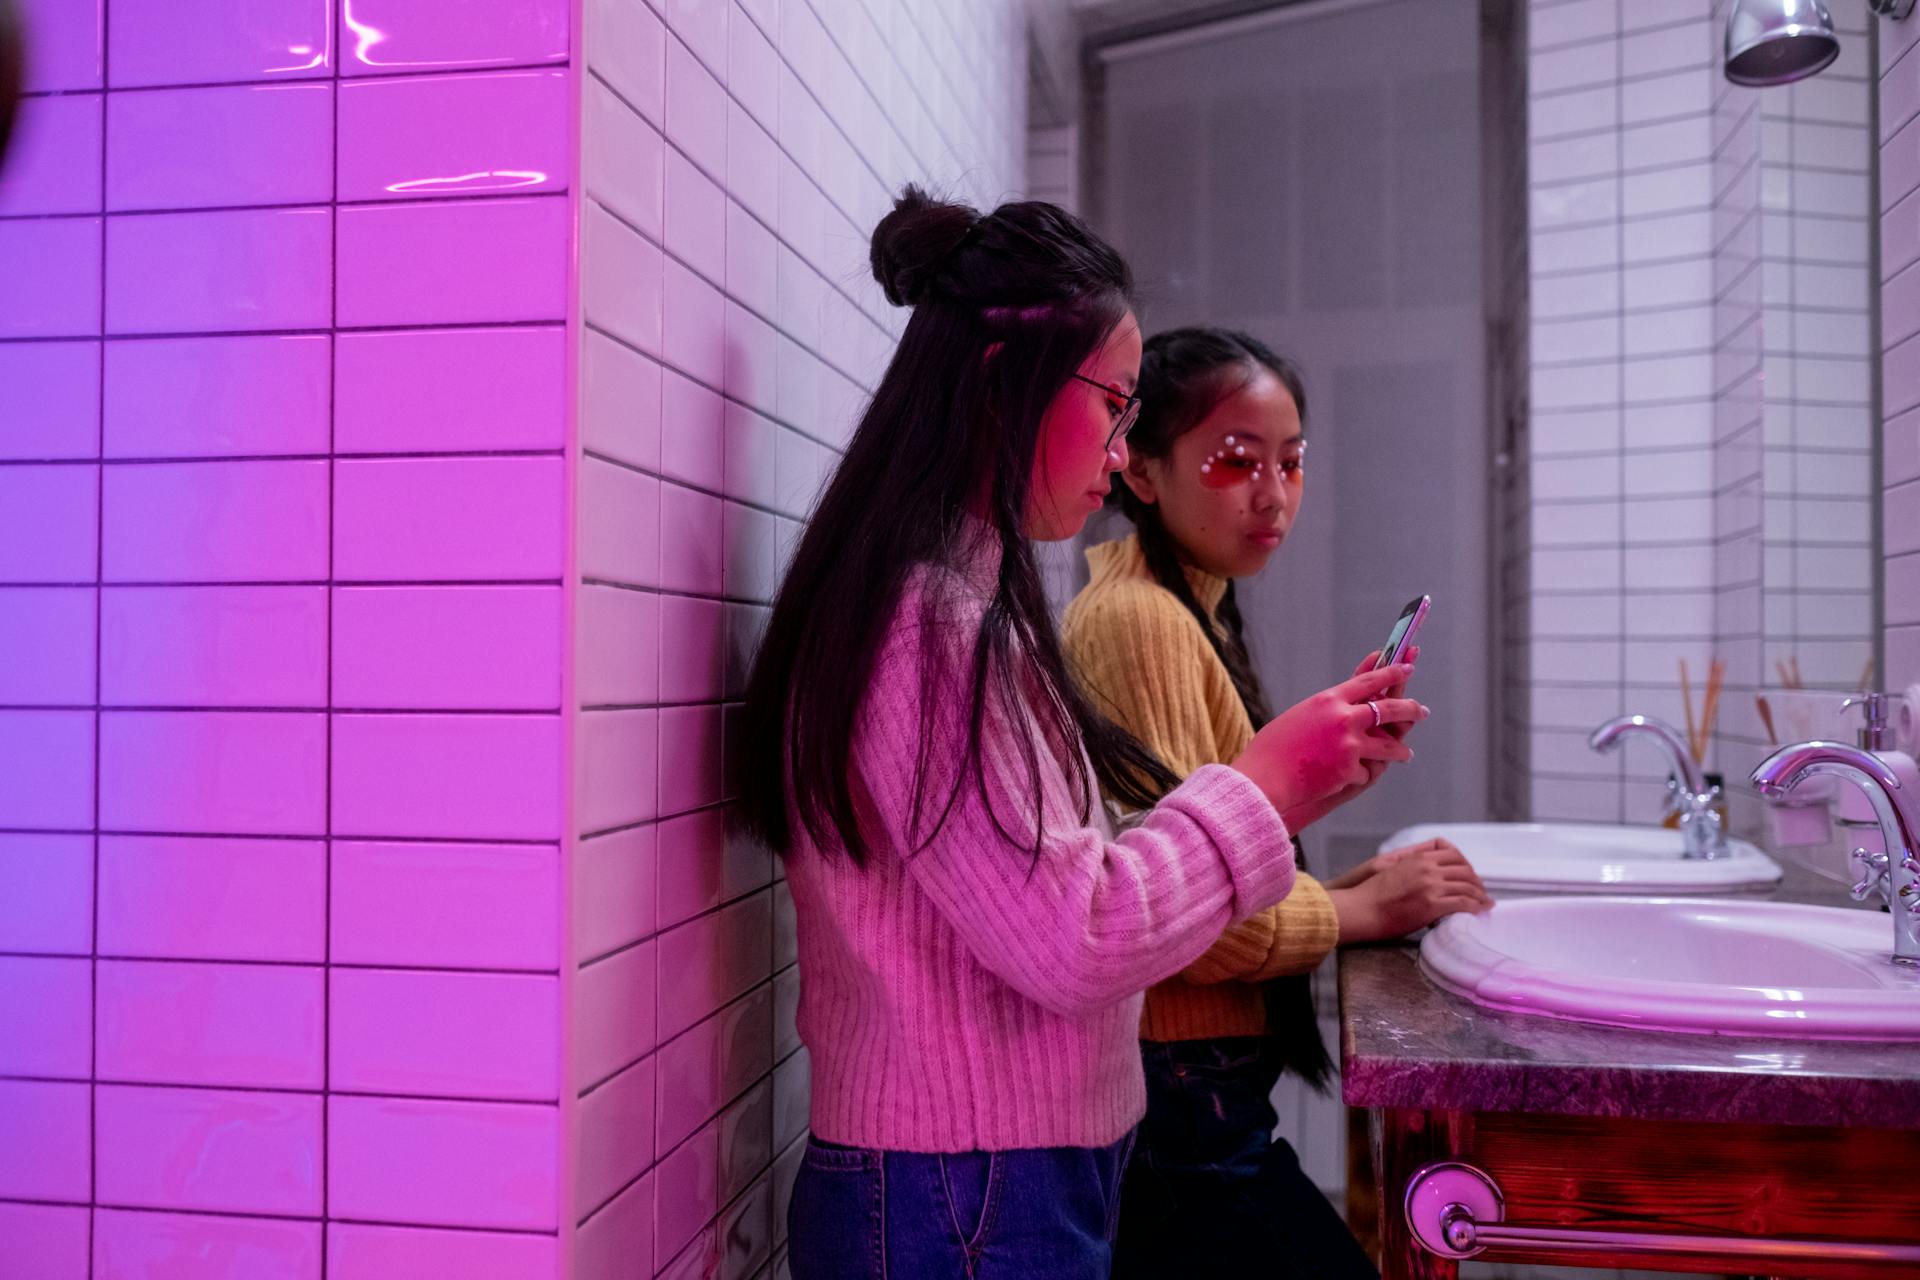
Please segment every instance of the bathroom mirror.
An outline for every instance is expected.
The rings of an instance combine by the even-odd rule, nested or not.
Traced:
[[[1309,496],[1295,535],[1241,598],[1275,700],[1308,692],[1371,645],[1408,595],[1434,596],[1420,695],[1437,708],[1423,768],[1397,781],[1392,808],[1450,817],[1658,823],[1661,765],[1636,751],[1603,759],[1586,748],[1591,727],[1625,711],[1703,722],[1708,684],[1718,681],[1714,725],[1698,729],[1706,766],[1739,787],[1778,736],[1847,727],[1799,714],[1881,680],[1879,143],[1903,122],[1877,119],[1878,32],[1866,0],[1833,0],[1839,58],[1800,83],[1756,90],[1729,83],[1720,65],[1729,0],[1687,0],[1640,21],[1613,4],[1524,4],[1509,0],[1312,1],[1100,45],[1091,64],[1096,123],[1087,146],[1090,213],[1130,253],[1144,288],[1148,330],[1201,322],[1243,326],[1304,365],[1311,399]],[[1386,801],[1367,796],[1325,824],[1338,864],[1393,827]],[[1759,807],[1744,795],[1737,821],[1751,829]],[[1779,702],[1771,733],[1760,699]]]
[[[1841,53],[1818,74],[1792,84],[1755,89],[1730,83],[1721,66],[1729,0],[1664,8],[1658,20],[1627,22],[1609,5],[1530,5],[1525,43],[1526,283],[1519,371],[1498,430],[1503,673],[1497,683],[1508,789],[1497,797],[1498,816],[1642,824],[1663,819],[1662,761],[1638,750],[1601,760],[1586,745],[1595,723],[1630,711],[1693,727],[1694,755],[1729,785],[1735,829],[1758,832],[1764,814],[1744,780],[1778,740],[1850,732],[1835,710],[1845,693],[1882,680],[1880,581],[1878,148],[1896,122],[1876,119],[1880,28],[1864,0],[1831,4]]]

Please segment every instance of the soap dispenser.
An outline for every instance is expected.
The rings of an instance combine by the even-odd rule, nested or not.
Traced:
[[[1903,786],[1920,795],[1920,767],[1912,756],[1896,748],[1889,724],[1890,696],[1881,692],[1870,692],[1846,699],[1840,710],[1860,707],[1864,721],[1858,735],[1858,747],[1881,758]],[[1839,789],[1834,813],[1851,847],[1862,849],[1870,854],[1885,852],[1877,816],[1865,792],[1857,787],[1846,786]]]

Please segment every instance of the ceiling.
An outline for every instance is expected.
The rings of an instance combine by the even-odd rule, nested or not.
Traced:
[[[1050,40],[1042,40],[1047,55],[1030,61],[1029,104],[1035,124],[1063,124],[1077,114],[1071,104],[1078,94],[1079,74],[1077,64],[1087,51],[1117,40],[1140,37],[1307,0],[1068,0],[1052,11],[1060,15]]]
[[[1104,40],[1122,32],[1128,35],[1148,34],[1215,18],[1232,16],[1301,1],[1297,0],[1068,0],[1069,7],[1074,11],[1080,31],[1089,39]]]

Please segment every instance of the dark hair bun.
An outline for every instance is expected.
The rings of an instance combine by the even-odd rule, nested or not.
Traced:
[[[896,200],[893,209],[879,222],[872,236],[870,255],[873,272],[891,305],[916,306],[927,298],[941,269],[969,235],[982,217],[969,206],[935,200],[917,185],[908,185]]]

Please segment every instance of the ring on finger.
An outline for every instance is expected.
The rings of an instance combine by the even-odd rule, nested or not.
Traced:
[[[1371,711],[1373,716],[1373,727],[1377,728],[1381,726],[1383,722],[1381,709],[1377,701],[1369,700],[1367,704]]]

